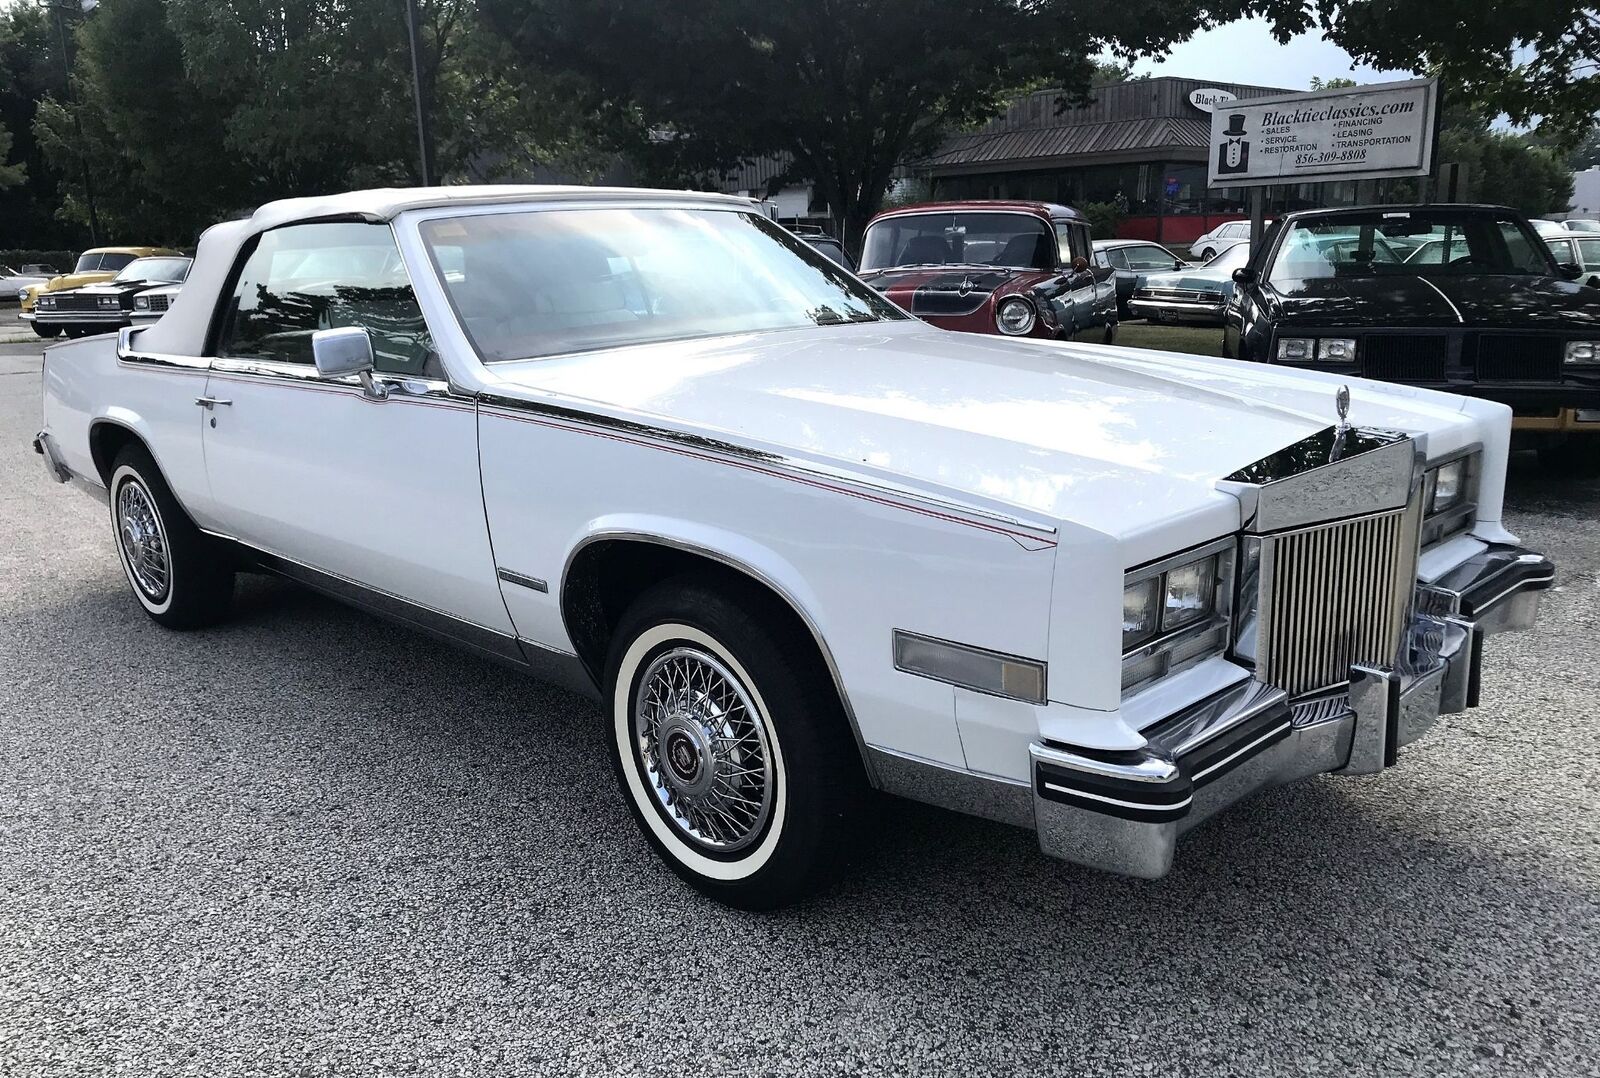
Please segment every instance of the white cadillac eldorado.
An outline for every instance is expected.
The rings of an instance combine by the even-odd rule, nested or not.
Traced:
[[[1487,635],[1528,626],[1554,570],[1500,525],[1511,411],[1470,397],[1189,356],[945,332],[917,321],[734,197],[588,188],[464,188],[374,191],[275,203],[205,233],[188,283],[160,322],[48,349],[39,450],[51,475],[108,501],[116,548],[136,601],[163,626],[198,629],[226,616],[237,570],[269,570],[601,699],[620,790],[650,844],[684,879],[723,901],[754,909],[789,902],[824,877],[869,786],[1036,830],[1044,853],[1115,872],[1158,878],[1170,868],[1178,835],[1256,790],[1318,774],[1378,773],[1437,720],[1476,704]]]

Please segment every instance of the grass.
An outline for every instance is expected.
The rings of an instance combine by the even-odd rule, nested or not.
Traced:
[[[1172,325],[1135,321],[1120,323],[1118,330],[1117,344],[1129,347],[1187,353],[1212,357],[1220,357],[1223,333],[1221,325]]]

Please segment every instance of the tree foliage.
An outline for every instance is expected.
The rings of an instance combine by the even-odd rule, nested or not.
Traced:
[[[573,78],[615,145],[640,161],[658,183],[694,182],[757,156],[780,155],[793,161],[791,178],[811,180],[842,222],[852,244],[879,205],[896,166],[932,151],[946,129],[989,119],[1020,89],[1032,85],[1060,86],[1069,101],[1087,95],[1102,53],[1125,58],[1153,52],[1239,10],[1231,0],[1129,0],[1112,6],[1073,0],[820,0],[786,3],[769,0],[480,0],[488,21],[510,43],[528,71],[563,71]]]
[[[76,31],[79,47],[74,69],[75,106],[55,95],[39,104],[34,126],[39,141],[63,177],[60,214],[80,221],[86,213],[77,162],[86,157],[107,233],[153,242],[190,243],[206,225],[275,198],[417,182],[420,173],[409,48],[403,4],[391,0],[118,0],[104,4]],[[580,157],[583,141],[565,109],[548,109],[539,84],[507,79],[504,43],[482,32],[472,0],[418,0],[422,95],[433,133],[429,150],[434,175],[463,179],[560,155]]]
[[[10,149],[0,156],[0,164],[24,169],[24,182],[10,186],[0,183],[0,247],[73,245],[83,237],[53,217],[57,202],[56,189],[59,178],[34,138],[33,125],[40,100],[61,87],[61,67],[56,41],[46,12],[32,5],[0,6],[0,127],[11,135]]]
[[[12,150],[13,136],[4,126],[0,124],[0,190],[18,186],[26,182],[26,163],[8,163]]]
[[[1270,19],[1281,42],[1301,32],[1320,31],[1356,60],[1379,68],[1440,75],[1458,93],[1495,115],[1504,114],[1520,125],[1537,122],[1572,139],[1591,127],[1600,107],[1600,12],[1591,0],[1432,0],[1428,3],[1387,0],[1253,0],[1256,12]]]

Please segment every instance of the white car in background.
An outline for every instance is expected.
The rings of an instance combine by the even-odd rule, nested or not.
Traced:
[[[1141,350],[944,331],[912,317],[735,197],[596,188],[462,187],[364,192],[277,202],[206,232],[180,301],[157,323],[47,348],[38,450],[52,479],[81,486],[108,504],[112,538],[134,600],[161,626],[195,630],[226,618],[238,568],[266,569],[603,701],[601,712],[568,707],[571,722],[603,724],[621,796],[649,844],[679,876],[723,902],[758,909],[789,902],[824,879],[857,827],[867,785],[1035,830],[1044,853],[1114,872],[1157,878],[1171,867],[1177,835],[1258,790],[1323,773],[1377,774],[1443,716],[1475,705],[1489,634],[1528,626],[1554,569],[1500,524],[1512,411],[1499,403],[1336,375]],[[347,658],[357,684],[406,661],[352,641]],[[562,796],[562,776],[529,774],[540,796]]]
[[[183,287],[182,282],[148,289],[134,297],[130,320],[134,326],[149,325],[163,317]]]
[[[1250,222],[1245,220],[1225,223],[1197,238],[1190,246],[1190,253],[1202,262],[1208,262],[1217,254],[1238,242],[1248,242],[1250,235]],[[1264,227],[1272,223],[1272,219],[1268,218],[1263,223]]]
[[[22,289],[45,284],[49,278],[45,276],[27,274],[5,265],[0,265],[0,299],[19,299]]]
[[[1568,235],[1570,231],[1563,223],[1545,219],[1531,218],[1530,223],[1538,235],[1545,238],[1560,237]]]
[[[1592,219],[1568,219],[1560,223],[1569,231],[1585,233],[1600,233],[1600,221]]]

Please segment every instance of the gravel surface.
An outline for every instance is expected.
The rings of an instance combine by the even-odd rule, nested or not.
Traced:
[[[1594,703],[1600,683],[1600,484],[1547,481],[1525,460],[1513,478],[1508,525],[1561,566],[1537,631],[1492,642],[1482,708],[1450,719],[1381,777],[1316,780],[1262,796],[1191,835],[1170,878],[1122,881],[1041,858],[1030,834],[898,801],[883,804],[860,864],[844,884],[804,908],[764,917],[730,912],[699,899],[653,859],[611,786],[598,711],[589,704],[280,583],[249,577],[227,627],[185,636],[156,628],[127,594],[100,505],[48,480],[28,444],[38,420],[37,353],[0,347],[0,929],[0,1075],[773,1074],[1407,1075],[1600,1073],[1600,789]]]

